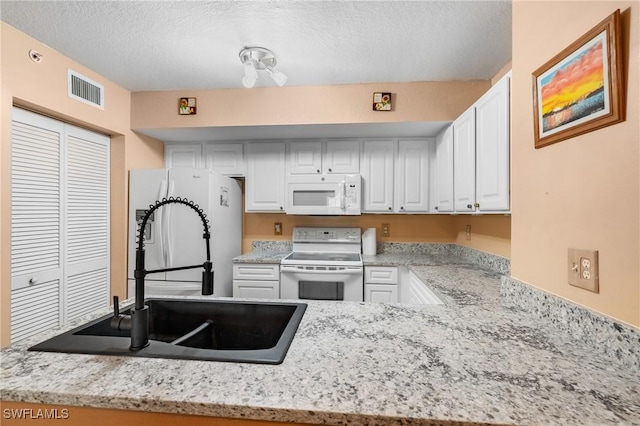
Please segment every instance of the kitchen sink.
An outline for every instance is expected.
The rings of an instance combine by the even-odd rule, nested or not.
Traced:
[[[275,364],[282,363],[305,311],[307,305],[302,303],[256,302],[151,298],[144,301],[149,308],[149,334],[150,344],[145,348],[135,351],[130,350],[130,332],[111,329],[111,314],[59,335],[28,349],[35,351],[111,355],[160,358]],[[132,306],[122,309],[122,314],[129,314]]]

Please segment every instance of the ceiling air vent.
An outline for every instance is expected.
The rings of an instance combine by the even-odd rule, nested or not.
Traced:
[[[104,86],[70,69],[68,71],[68,96],[97,107],[104,109]]]

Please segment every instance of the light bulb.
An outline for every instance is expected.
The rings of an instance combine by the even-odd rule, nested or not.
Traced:
[[[277,70],[270,66],[266,66],[266,70],[269,75],[273,80],[275,82],[281,87],[285,84],[288,78],[287,75]]]
[[[244,63],[244,76],[242,80],[243,86],[247,88],[252,88],[255,84],[258,78],[258,74],[256,69],[252,61],[248,61]]]

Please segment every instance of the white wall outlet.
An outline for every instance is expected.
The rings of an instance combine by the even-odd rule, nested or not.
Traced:
[[[465,232],[466,230],[466,240],[471,240],[471,225],[466,225]]]
[[[599,289],[598,262],[598,251],[592,250],[568,249],[568,272],[569,284],[581,288],[598,293]]]

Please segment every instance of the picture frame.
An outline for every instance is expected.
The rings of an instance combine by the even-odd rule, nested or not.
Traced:
[[[536,149],[611,125],[624,121],[624,108],[625,104],[622,73],[623,69],[621,41],[620,10],[618,9],[601,22],[532,73],[534,114],[534,133]]]
[[[392,111],[392,98],[390,92],[373,92],[373,111]]]
[[[195,115],[197,112],[197,104],[196,106],[197,98],[192,98],[183,97],[179,99],[179,107],[178,109],[179,115]]]

